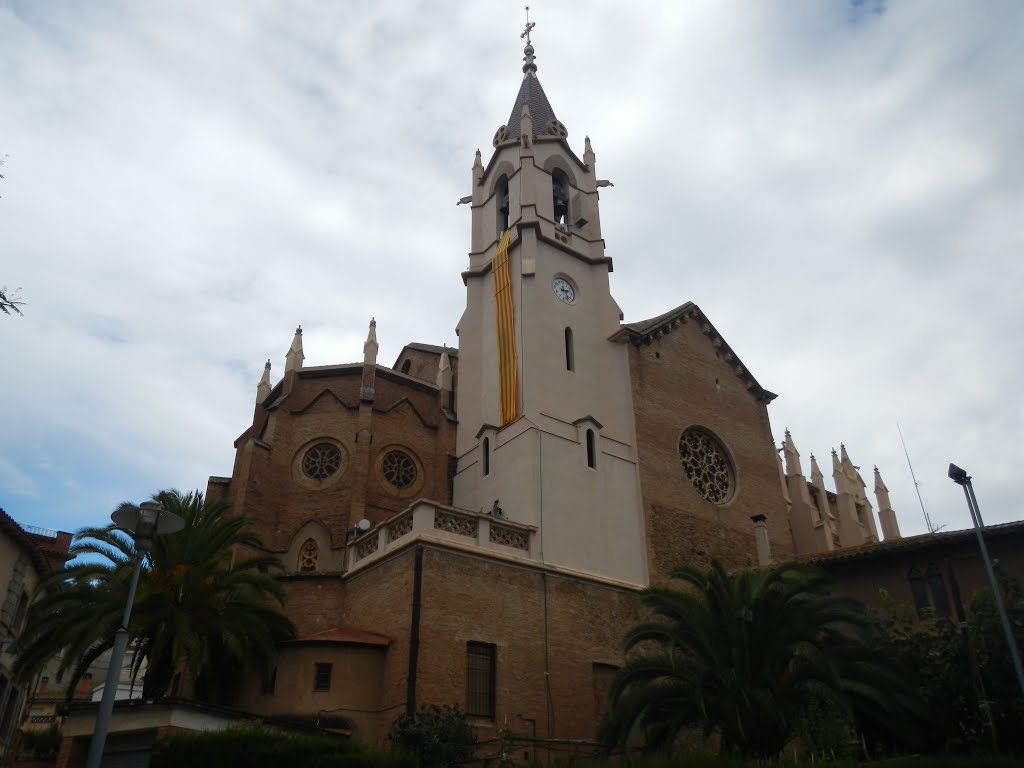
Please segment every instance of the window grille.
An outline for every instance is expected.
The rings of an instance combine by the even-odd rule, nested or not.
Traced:
[[[469,642],[467,646],[467,678],[466,711],[468,715],[493,719],[495,715],[495,655],[496,647],[492,644]]]
[[[315,672],[314,691],[326,691],[330,690],[331,685],[332,667],[332,663],[315,663]]]

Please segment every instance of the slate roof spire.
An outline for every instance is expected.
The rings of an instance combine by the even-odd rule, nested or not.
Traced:
[[[566,137],[567,133],[564,126],[556,120],[553,109],[537,77],[537,66],[535,62],[535,49],[530,40],[530,34],[536,23],[529,21],[527,7],[527,24],[520,37],[527,40],[524,50],[523,79],[509,118],[506,124],[507,128],[506,138],[516,140],[521,139],[521,129],[520,122],[525,105],[533,121],[533,134],[538,136],[546,135]]]

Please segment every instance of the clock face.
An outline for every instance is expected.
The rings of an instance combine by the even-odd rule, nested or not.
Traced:
[[[573,303],[575,299],[575,291],[571,283],[564,278],[558,277],[553,280],[552,287],[557,298],[566,303]]]

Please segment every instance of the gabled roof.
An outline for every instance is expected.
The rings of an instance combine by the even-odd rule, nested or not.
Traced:
[[[761,402],[768,403],[775,399],[777,395],[763,388],[721,336],[701,309],[692,302],[687,302],[659,316],[638,322],[622,324],[617,332],[609,338],[614,341],[627,342],[637,347],[647,344],[671,332],[684,323],[690,321],[695,322],[717,351],[722,360],[732,367],[734,373],[742,380],[746,382],[747,387]]]
[[[412,342],[405,345],[400,352],[392,368],[396,370],[403,358],[407,350],[417,351],[439,356],[446,350],[450,359],[458,357],[458,349],[444,346],[416,342]]]

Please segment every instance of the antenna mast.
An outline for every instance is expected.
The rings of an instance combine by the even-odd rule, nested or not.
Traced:
[[[916,478],[902,432],[899,424],[897,421],[897,427],[908,464],[921,509],[925,519],[927,528],[929,533],[935,533],[937,529],[933,525],[929,515],[926,510],[919,489],[919,484]]]

